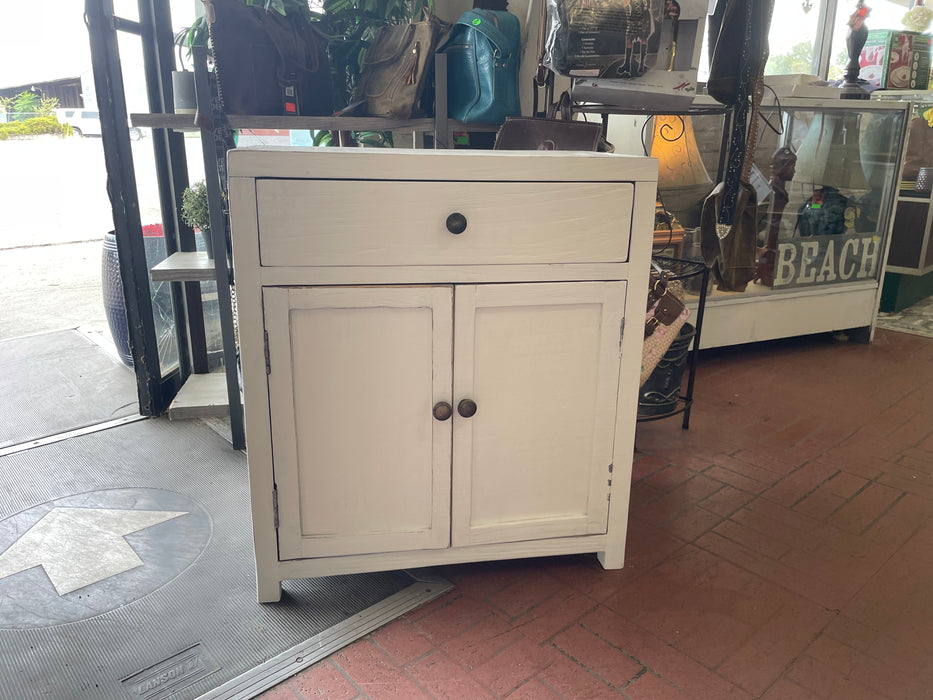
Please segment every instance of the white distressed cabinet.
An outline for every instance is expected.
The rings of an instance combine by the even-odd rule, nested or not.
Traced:
[[[230,152],[229,184],[259,600],[278,601],[284,579],[493,559],[596,551],[607,569],[623,564],[646,290],[652,237],[657,166],[652,159],[588,153],[414,151],[354,149],[246,149]]]

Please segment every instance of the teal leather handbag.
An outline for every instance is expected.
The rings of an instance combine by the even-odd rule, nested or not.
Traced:
[[[521,34],[519,19],[509,12],[475,9],[466,12],[459,18],[442,50],[447,55],[448,113],[450,118],[464,122],[499,124],[508,117],[520,115],[519,88],[519,67],[521,52]]]

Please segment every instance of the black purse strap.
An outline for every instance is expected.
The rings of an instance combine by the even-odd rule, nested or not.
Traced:
[[[744,23],[745,31],[741,53],[741,73],[737,81],[735,102],[732,114],[732,125],[728,159],[724,182],[724,189],[718,216],[717,223],[731,226],[734,220],[735,209],[741,184],[741,176],[745,158],[745,141],[749,104],[749,96],[752,79],[751,72],[751,49],[752,15],[752,3],[743,3],[740,4],[746,14]]]

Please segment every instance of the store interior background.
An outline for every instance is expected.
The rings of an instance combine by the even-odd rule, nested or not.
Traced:
[[[864,627],[834,620],[826,634],[818,635],[805,618],[812,614],[822,622],[822,612],[787,598],[780,609],[791,614],[787,637],[810,635],[821,642],[804,655],[789,657],[773,650],[788,642],[777,631],[769,648],[769,638],[728,658],[736,685],[761,698],[921,698],[933,679],[922,675],[921,659],[933,649],[930,629],[915,627],[931,620],[928,608],[916,594],[920,582],[932,580],[929,562],[929,506],[933,496],[929,464],[920,464],[933,450],[922,420],[930,421],[930,414],[914,393],[904,402],[892,397],[896,390],[908,393],[909,372],[896,368],[898,352],[916,364],[918,386],[929,388],[930,340],[879,337],[879,380],[890,384],[879,392],[889,399],[886,403],[876,394],[869,410],[882,412],[875,436],[878,447],[869,449],[870,439],[852,436],[844,454],[850,464],[858,464],[859,478],[869,478],[871,459],[855,455],[861,449],[882,462],[881,445],[892,454],[908,451],[925,471],[918,479],[927,491],[905,487],[908,496],[897,501],[899,510],[880,528],[863,532],[864,540],[885,544],[884,536],[907,522],[923,530],[904,547],[905,553],[887,569],[885,579],[871,584],[892,591],[892,600],[882,604],[884,591],[867,591],[854,605],[872,609],[875,619],[897,619],[897,630],[871,637]],[[100,138],[45,139],[0,142],[0,207],[4,221],[0,229],[0,295],[4,307],[0,317],[0,341],[34,334],[77,328],[117,360],[101,297],[101,245],[103,233],[113,228]],[[566,573],[554,567],[537,576],[535,569],[520,565],[463,572],[458,584],[466,591],[454,599],[455,609],[427,609],[407,616],[370,641],[268,692],[268,698],[309,698],[324,688],[334,697],[383,697],[385,689],[380,683],[394,683],[401,697],[419,697],[429,682],[411,688],[407,683],[425,670],[423,661],[436,651],[449,660],[461,627],[488,632],[462,644],[489,645],[500,620],[497,613],[484,616],[492,608],[530,609],[549,598],[536,585],[565,593]],[[738,378],[758,376],[762,371],[792,372],[796,355],[814,348],[779,342],[778,356],[770,358],[756,347],[745,357],[733,350],[711,352],[704,380],[710,408],[705,417],[699,416],[684,444],[695,450],[696,459],[724,461],[722,446],[744,445],[765,417],[752,410],[747,421],[724,429],[709,413],[727,409],[730,394],[737,404],[761,402],[752,390],[781,392],[772,405],[793,411],[800,394],[784,393],[776,383],[753,378],[742,385]],[[35,21],[34,9],[17,4],[3,9],[6,19],[0,29],[0,88],[89,73],[90,56],[80,3],[63,0],[46,5],[40,48],[21,30]],[[671,547],[671,537],[691,537],[686,531],[700,527],[698,519],[708,516],[710,504],[695,509],[700,497],[678,489],[678,479],[698,485],[692,474],[696,462],[672,454],[661,446],[664,431],[680,430],[677,421],[645,428],[640,446],[653,452],[636,464],[642,492],[669,502],[690,503],[691,507],[678,511],[679,522],[661,522],[661,516],[642,511],[642,530],[655,529],[651,538],[635,538],[646,550],[633,552],[632,564],[620,582],[633,595],[652,596],[648,578],[637,584],[636,577],[668,554],[648,551],[651,546]],[[734,689],[707,683],[703,670],[672,661],[667,674],[650,670],[614,687],[625,697],[649,697],[635,692],[640,683],[643,693],[655,690],[660,698],[723,697]],[[756,575],[749,578],[747,570],[714,563],[698,548],[673,557],[665,570],[671,577],[667,593],[691,589],[691,604],[702,605],[707,582],[731,576],[751,586],[764,563],[746,564]],[[820,0],[805,14],[800,0],[777,0],[771,35],[772,64],[795,52],[795,46],[816,39]],[[856,381],[850,390],[836,380],[822,390],[838,392],[832,400],[822,396],[803,413],[811,416],[816,407],[837,414],[813,431],[802,428],[796,420],[786,423],[786,432],[806,431],[797,451],[803,456],[808,442],[820,440],[820,432],[841,431],[846,416],[854,424],[865,424],[858,416],[859,391],[872,392],[871,381]],[[150,137],[132,144],[144,224],[157,222],[160,216]],[[138,48],[128,41],[123,52],[129,112],[148,112]],[[870,362],[862,365],[854,357],[859,347],[816,348],[818,362],[800,376],[816,383],[835,362],[833,353],[841,352],[840,361],[849,371],[870,373]],[[835,499],[852,498],[838,482],[830,488],[802,476],[795,492],[787,485],[785,499],[813,497],[808,506],[818,513]],[[448,697],[495,697],[494,666],[484,659],[482,684],[473,673],[460,676],[445,689]],[[640,154],[641,119],[614,116],[609,137],[619,152]],[[659,638],[675,645],[681,632],[676,626],[690,619],[689,611],[664,612],[661,605],[645,613],[645,627],[655,626]],[[527,697],[557,697],[556,688],[564,688],[564,697],[586,695],[586,681],[558,679],[527,681]],[[598,622],[591,619],[575,628],[556,645],[562,661],[582,652]],[[875,0],[868,22],[870,27],[899,27],[904,4]],[[853,3],[839,2],[830,56],[836,76],[842,73],[839,59],[844,41],[844,17]],[[739,667],[757,668],[769,657],[787,662],[776,683],[755,690],[763,681]],[[173,18],[179,26],[189,23],[195,14],[196,0],[171,0]],[[203,165],[199,144],[194,137],[186,144],[192,182],[202,177]],[[687,582],[697,558],[709,565],[706,582],[694,589]],[[574,576],[587,579],[587,595],[594,595],[596,571],[573,570]],[[905,681],[899,686],[883,674],[880,658]],[[789,579],[784,584],[795,593],[819,585],[811,581],[792,583]],[[520,666],[522,653],[530,653],[538,665],[536,653],[518,644],[512,662]],[[845,573],[864,583],[869,569],[852,568]],[[0,474],[0,485],[15,489],[15,475]],[[481,598],[485,601],[482,616],[467,603]],[[132,371],[115,360],[114,371],[125,373],[132,380]],[[737,478],[729,493],[751,487]],[[704,543],[712,549],[712,540],[725,541],[717,535],[708,535]],[[865,677],[885,678],[886,690]],[[775,441],[781,432],[770,433],[772,448],[782,451]],[[892,610],[901,604],[914,607],[912,613]],[[390,675],[400,668],[405,672],[404,682]],[[872,548],[864,562],[882,556]],[[118,0],[116,7],[135,6],[130,0]],[[588,611],[578,619],[599,617],[598,612]],[[831,459],[815,460],[816,472]],[[509,675],[504,665],[497,670],[502,677]],[[834,588],[820,589],[830,599]],[[751,465],[751,469],[767,469],[767,465]],[[608,620],[616,613],[600,611]],[[793,72],[811,72],[796,65]],[[440,690],[432,690],[432,696],[444,696]],[[616,667],[628,662],[615,658]],[[897,479],[911,479],[898,471]],[[853,522],[868,516],[852,515]],[[495,588],[497,577],[505,587]],[[131,80],[136,65],[138,80]],[[739,376],[729,370],[739,366]],[[791,577],[789,569],[778,575]],[[367,663],[376,670],[362,670]]]

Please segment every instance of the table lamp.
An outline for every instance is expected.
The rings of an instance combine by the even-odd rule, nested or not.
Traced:
[[[690,228],[698,226],[701,204],[712,189],[713,184],[700,155],[690,116],[660,115],[653,118],[651,149],[650,155],[659,160],[658,188],[664,207],[676,216],[683,226]]]

